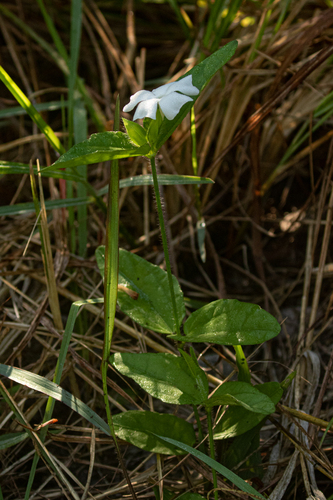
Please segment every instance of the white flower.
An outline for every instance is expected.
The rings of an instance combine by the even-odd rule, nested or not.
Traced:
[[[123,109],[123,111],[128,112],[134,109],[135,106],[138,106],[134,115],[133,120],[141,119],[145,117],[148,117],[154,120],[156,119],[157,106],[159,106],[162,112],[168,120],[173,120],[184,104],[193,100],[190,96],[195,96],[199,94],[199,90],[194,86],[192,84],[192,75],[188,75],[188,76],[178,81],[166,84],[152,91],[141,90],[132,95],[128,104]]]

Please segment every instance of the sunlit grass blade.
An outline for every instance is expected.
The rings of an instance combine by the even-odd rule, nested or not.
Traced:
[[[46,123],[33,105],[4,69],[4,68],[0,66],[0,78],[17,101],[25,110],[29,115],[31,119],[35,122],[38,127],[45,136],[51,145],[58,153],[62,154],[66,151],[53,131],[50,126],[46,124]]]
[[[12,380],[49,396],[54,400],[62,402],[87,420],[108,436],[110,436],[109,428],[105,421],[87,405],[67,391],[63,389],[57,384],[41,376],[34,373],[9,366],[0,364],[0,374]]]
[[[63,58],[55,49],[24,22],[3,5],[0,2],[0,12],[10,19],[17,27],[25,33],[43,49],[52,59],[65,75],[69,76],[69,70],[67,62],[68,60]],[[104,121],[105,123],[105,118],[98,113],[82,79],[78,78],[77,84],[79,92],[80,92],[90,114],[98,131],[101,132],[105,130]]]

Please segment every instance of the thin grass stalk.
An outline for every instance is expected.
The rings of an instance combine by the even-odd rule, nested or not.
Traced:
[[[172,305],[176,331],[179,336],[180,334],[180,328],[178,322],[178,315],[176,302],[173,284],[173,279],[171,269],[168,246],[164,217],[160,194],[155,161],[155,157],[150,157],[151,164],[156,202],[162,240],[163,247],[166,265],[171,301]]]
[[[55,326],[59,330],[63,330],[60,308],[55,275],[52,256],[50,237],[48,228],[46,212],[40,173],[39,162],[37,162],[37,167],[39,179],[39,188],[40,192],[41,208],[39,206],[37,191],[33,170],[31,165],[31,172],[30,176],[32,193],[37,219],[40,219],[39,230],[40,234],[42,255],[46,279],[49,298],[49,302]]]

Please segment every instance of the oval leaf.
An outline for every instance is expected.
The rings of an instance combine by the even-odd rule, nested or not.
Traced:
[[[167,334],[173,333],[176,329],[176,325],[173,316],[167,273],[159,267],[152,264],[138,256],[131,253],[123,249],[119,250],[119,284],[131,290],[135,291],[138,295],[137,300],[133,300],[125,291],[118,290],[118,304],[121,310],[133,320],[145,328],[150,329],[156,332]],[[185,314],[185,309],[183,295],[177,279],[173,276],[174,292],[177,306],[178,318],[178,325],[180,325]],[[96,252],[97,264],[103,277],[104,275],[105,247],[99,247]]]
[[[227,382],[221,385],[208,400],[203,403],[206,407],[210,408],[214,406],[225,405],[232,405],[241,406],[252,412],[269,415],[275,411],[275,406],[269,396],[262,393],[255,387],[248,383],[234,381],[232,382]]]
[[[240,435],[251,429],[266,419],[267,415],[253,412],[241,407],[230,407],[217,425],[214,431],[214,439],[219,440]],[[270,397],[271,401],[276,405],[282,397],[283,391],[280,385],[276,382],[270,382],[268,383],[262,384],[255,386],[258,391]]]
[[[201,404],[203,400],[207,398],[208,394],[208,382],[205,374],[198,365],[194,365],[194,370],[190,369],[185,359],[166,353],[117,353],[110,358],[111,364],[122,374],[131,378],[136,382],[149,394],[169,404]],[[204,392],[201,390],[204,386]]]
[[[235,299],[222,299],[210,303],[199,309],[192,314],[184,324],[184,329],[185,337],[174,335],[169,338],[185,342],[204,342],[225,345],[250,345],[259,344],[274,338],[280,331],[280,325],[274,317],[257,305],[248,303],[241,302]]]
[[[86,165],[116,159],[145,155],[149,153],[150,149],[148,144],[138,147],[129,139],[128,135],[121,132],[102,132],[91,135],[90,138],[73,146],[70,150],[65,153],[50,167],[69,168],[81,165]]]
[[[114,429],[118,437],[136,446],[141,449],[151,452],[169,455],[178,455],[185,454],[184,450],[176,445],[166,443],[161,436],[179,441],[188,445],[193,445],[195,441],[195,433],[192,425],[185,421],[173,415],[167,414],[162,414],[146,411],[134,411],[129,411],[113,416]],[[155,433],[160,434],[157,437]]]

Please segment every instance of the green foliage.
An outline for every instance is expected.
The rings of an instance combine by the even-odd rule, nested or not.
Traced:
[[[185,337],[174,335],[170,337],[176,340],[190,342],[204,342],[225,345],[250,345],[259,344],[274,338],[280,331],[280,326],[276,319],[258,305],[241,302],[235,299],[221,299],[208,304],[193,313],[184,324],[184,331]]]
[[[255,498],[266,499],[258,492],[251,486],[238,476],[228,469],[216,461],[199,451],[184,443],[168,438],[164,436],[157,436],[160,438],[169,443],[179,447],[186,452],[191,454],[206,464],[212,469],[218,472],[233,483],[243,491],[251,496]]]
[[[121,373],[133,379],[149,394],[167,403],[174,404],[201,404],[208,396],[208,383],[206,375],[198,365],[194,362],[190,369],[188,365],[188,358],[192,359],[187,354],[182,353],[185,357],[178,357],[171,354],[163,353],[143,353],[139,354],[129,353],[117,353],[109,358],[112,365]]]
[[[119,284],[128,289],[138,293],[136,301],[124,291],[118,290],[118,304],[121,310],[125,313],[132,319],[142,326],[160,333],[167,334],[173,333],[176,329],[175,323],[170,302],[165,299],[169,293],[169,289],[167,273],[159,267],[148,262],[144,259],[121,248],[119,254]],[[173,276],[173,283],[177,306],[178,316],[178,324],[180,325],[185,314],[185,309],[182,291],[176,278]],[[102,277],[104,274],[105,247],[99,247],[96,252],[96,258]]]
[[[19,443],[23,441],[30,436],[25,432],[17,432],[15,433],[8,433],[4,435],[0,436],[0,450],[6,449]]]
[[[267,415],[263,413],[253,412],[245,408],[234,407],[230,407],[220,421],[216,426],[214,432],[214,439],[219,440],[237,436],[243,434],[263,422]],[[274,405],[278,403],[282,396],[283,390],[278,382],[269,382],[256,386],[256,389],[263,394],[269,397]]]
[[[190,446],[195,443],[195,435],[193,427],[191,424],[173,415],[156,413],[147,411],[128,411],[123,413],[113,416],[113,420],[115,431],[118,437],[146,451],[168,455],[181,455],[186,453],[182,448],[177,445],[167,442],[167,438],[183,442]]]
[[[245,382],[226,382],[220,386],[208,400],[203,403],[206,407],[210,408],[214,406],[225,405],[232,405],[241,406],[251,412],[262,414],[269,414],[275,411],[275,406],[269,396],[261,392],[250,384]]]
[[[139,156],[148,154],[150,150],[149,145],[138,147],[129,139],[128,135],[118,131],[119,132],[103,132],[91,135],[90,138],[73,146],[70,150],[63,154],[52,166],[60,168],[71,168],[82,165],[86,165],[100,162],[124,158]]]
[[[231,470],[237,467],[241,463],[241,470],[237,470],[237,474],[245,480],[254,477],[263,477],[263,469],[261,466],[261,456],[258,450],[260,443],[260,433],[261,423],[255,427],[244,433],[236,437],[228,448],[226,453],[222,457],[222,463]]]

